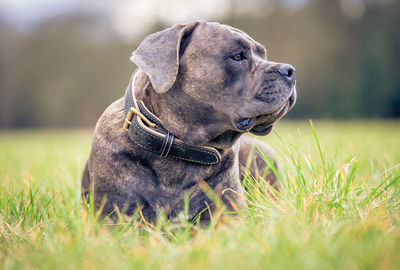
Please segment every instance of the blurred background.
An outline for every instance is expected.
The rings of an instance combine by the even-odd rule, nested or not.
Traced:
[[[266,46],[270,60],[291,63],[297,68],[298,102],[288,116],[292,118],[335,118],[339,119],[382,118],[400,118],[400,1],[394,0],[171,0],[130,0],[97,1],[89,0],[0,0],[0,128],[29,127],[94,126],[101,113],[114,100],[122,96],[132,73],[136,68],[129,60],[130,54],[148,34],[170,26],[175,23],[201,19],[225,23],[241,29]]]

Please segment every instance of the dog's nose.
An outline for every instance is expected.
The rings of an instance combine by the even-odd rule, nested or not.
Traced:
[[[294,81],[295,77],[295,69],[292,65],[288,64],[282,64],[278,67],[277,71],[283,76],[284,76],[291,81]]]

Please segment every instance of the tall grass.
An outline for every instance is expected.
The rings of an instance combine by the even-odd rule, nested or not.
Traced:
[[[248,175],[242,182],[246,190],[247,209],[238,215],[223,214],[223,206],[213,215],[213,221],[207,226],[192,224],[183,220],[173,223],[161,216],[155,225],[142,220],[139,212],[131,219],[121,218],[117,224],[110,224],[102,221],[92,207],[83,205],[80,196],[80,174],[90,146],[90,133],[79,131],[58,131],[4,132],[0,134],[0,269],[235,269],[398,269],[400,262],[400,164],[400,126],[398,122],[347,122],[343,123],[323,122],[312,124],[301,122],[282,122],[266,140],[277,150],[280,166],[279,176],[282,186],[280,192]],[[265,156],[266,162],[272,165],[272,161]]]

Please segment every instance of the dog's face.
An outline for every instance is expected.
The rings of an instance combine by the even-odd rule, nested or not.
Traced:
[[[243,32],[234,28],[216,23],[196,22],[191,24],[176,26],[155,34],[164,33],[155,39],[154,38],[141,49],[146,40],[141,45],[133,54],[132,60],[148,75],[159,100],[158,106],[164,107],[168,113],[159,115],[161,119],[177,137],[190,144],[204,144],[221,148],[230,147],[240,135],[246,132],[250,132],[256,135],[265,135],[272,131],[272,125],[286,113],[294,104],[296,99],[295,78],[295,71],[293,67],[287,64],[271,62],[266,59],[266,52],[263,46],[258,43]],[[155,48],[161,39],[163,44],[162,48]],[[176,62],[176,65],[164,64],[159,62]],[[175,51],[166,57],[170,47]],[[153,65],[163,66],[155,71]],[[161,58],[156,56],[160,53],[165,55]],[[157,72],[164,74],[161,78]]]

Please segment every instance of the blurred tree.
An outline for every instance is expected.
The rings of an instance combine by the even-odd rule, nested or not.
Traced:
[[[362,8],[356,9],[344,0],[309,0],[305,5],[293,7],[286,4],[292,1],[269,0],[259,7],[254,15],[240,12],[242,1],[231,1],[231,12],[222,22],[244,30],[267,47],[269,59],[294,64],[297,70],[299,100],[289,116],[298,118],[333,117],[337,118],[362,117],[400,117],[400,16],[400,1],[357,0]],[[53,126],[93,126],[101,113],[112,101],[122,96],[135,66],[129,62],[129,56],[144,36],[138,38],[136,42],[127,42],[114,35],[104,19],[81,15],[52,18],[30,31],[18,31],[0,21],[0,127]],[[161,23],[156,23],[151,31],[156,31],[166,27]]]
[[[100,114],[111,101],[121,96],[129,80],[130,73],[134,71],[135,66],[128,61],[132,49],[136,44],[126,44],[113,37],[108,40],[100,42],[91,38],[89,25],[84,17],[67,17],[53,20],[45,23],[30,33],[18,33],[24,37],[18,40],[12,36],[7,37],[8,43],[0,47],[0,55],[4,55],[0,61],[0,70],[6,70],[0,74],[4,79],[0,91],[0,105],[1,111],[6,117],[1,119],[0,126],[42,126],[93,125]],[[18,47],[13,47],[14,43],[18,43]],[[12,53],[11,58],[8,53]]]

